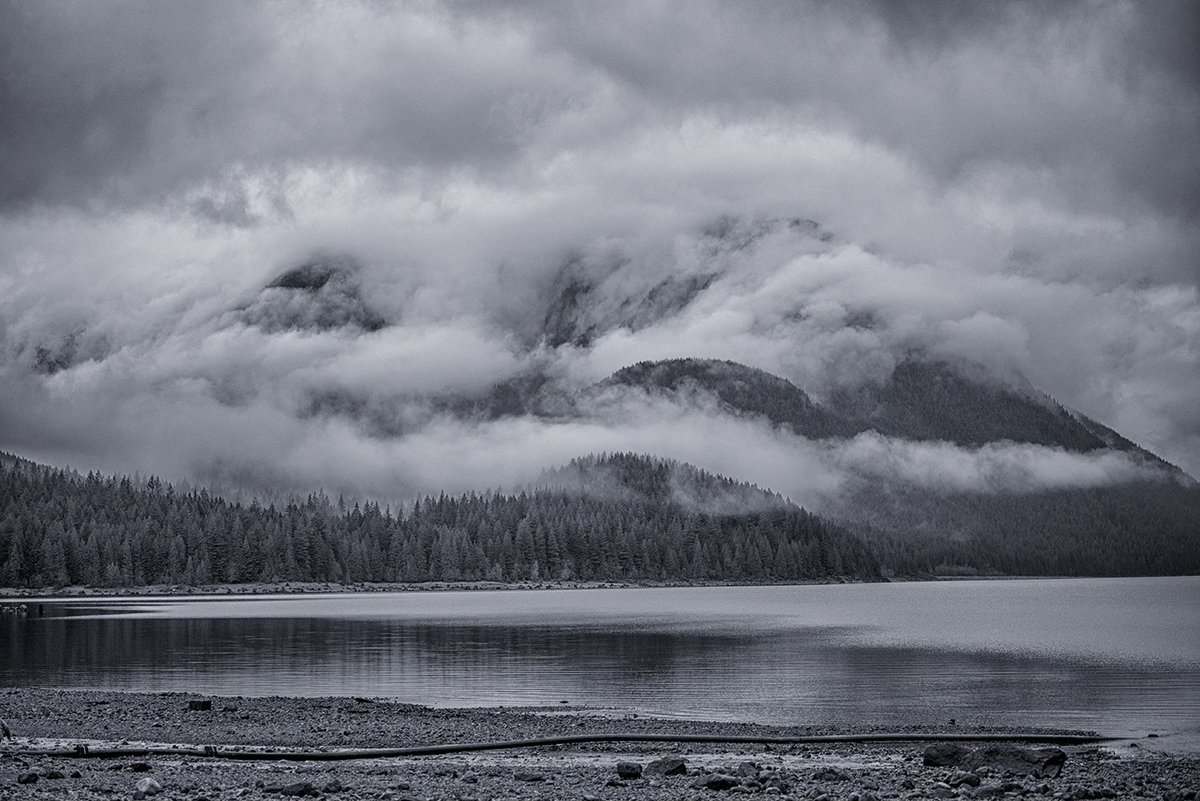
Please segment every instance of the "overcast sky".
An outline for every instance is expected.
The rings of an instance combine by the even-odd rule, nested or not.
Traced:
[[[698,410],[624,409],[618,416],[551,425],[527,418],[480,425],[421,415],[405,404],[428,393],[470,393],[536,365],[579,385],[640,359],[698,355],[734,359],[784,375],[820,398],[837,386],[878,380],[911,350],[981,363],[999,377],[1017,376],[1200,475],[1200,4],[1188,2],[724,2],[466,3],[0,2],[0,448],[60,464],[292,490],[317,487],[397,498],[418,490],[501,486],[587,451],[631,447],[689,459],[801,497],[826,487],[847,464],[894,463],[917,481],[989,480],[998,465],[1032,464],[1047,481],[1098,483],[1130,466],[1004,448],[960,453],[868,438],[836,451]],[[591,302],[603,310],[675,276],[718,275],[685,310],[637,329],[610,330],[582,348],[537,345],[547,301],[570,262],[605,279]],[[317,253],[355,265],[339,303],[368,308],[382,329],[287,327],[307,313],[267,283]],[[358,412],[386,407],[402,422],[388,433],[364,424]],[[746,248],[714,247],[715,225],[754,233]],[[354,414],[317,413],[314,399],[349,398]],[[776,221],[813,219],[820,230],[796,230]]]

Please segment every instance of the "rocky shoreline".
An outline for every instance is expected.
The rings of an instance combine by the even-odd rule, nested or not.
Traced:
[[[378,700],[350,698],[221,698],[189,695],[34,689],[0,690],[0,715],[12,729],[12,739],[0,740],[0,799],[105,799],[155,796],[189,801],[301,797],[357,800],[528,798],[533,799],[679,799],[751,794],[826,801],[888,799],[1018,797],[1060,799],[1116,798],[1195,799],[1200,788],[1200,756],[1166,754],[1125,742],[1041,750],[1022,745],[956,746],[912,742],[803,745],[664,743],[593,743],[415,757],[326,762],[239,761],[170,755],[104,759],[33,757],[17,751],[66,749],[83,742],[93,748],[169,744],[332,749],[477,742],[605,732],[787,736],[833,733],[816,727],[767,727],[746,723],[678,721],[579,708],[437,709]],[[875,731],[866,727],[837,733],[861,734]]]
[[[0,613],[27,613],[29,603],[42,599],[83,598],[110,598],[239,596],[406,592],[613,589],[705,587],[794,586],[865,583],[852,577],[835,577],[821,580],[768,582],[759,579],[744,581],[647,580],[641,581],[586,581],[564,580],[513,582],[467,581],[403,582],[306,582],[294,581],[197,585],[165,584],[118,587],[71,586],[34,588],[0,587]],[[962,582],[1044,580],[1089,577],[1010,575],[948,576],[889,576],[883,582]]]
[[[38,588],[0,587],[0,600],[23,602],[44,598],[167,597],[289,595],[344,593],[529,590],[611,589],[728,586],[762,586],[762,581],[733,582],[691,581],[561,581],[506,582],[474,581],[398,582],[360,582],[354,583],[293,581],[239,584],[179,585],[166,584],[117,587],[70,586],[58,588]],[[806,582],[780,582],[780,584],[817,584],[860,583],[853,579],[843,578]]]
[[[593,589],[618,589],[644,587],[695,586],[686,582],[597,582],[551,581],[511,583],[497,582],[390,582],[379,583],[300,582],[275,582],[236,584],[180,585],[167,584],[115,587],[72,586],[41,589],[5,587],[0,588],[0,599],[15,603],[26,603],[40,599],[72,598],[183,597],[285,595],[306,595],[319,594],[460,591]]]

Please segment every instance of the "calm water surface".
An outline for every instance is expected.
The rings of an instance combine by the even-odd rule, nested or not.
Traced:
[[[1200,733],[1200,577],[803,586],[544,591],[491,591],[237,598],[46,602],[44,617],[0,621],[0,686],[88,687],[148,691],[183,690],[225,695],[373,695],[433,705],[556,705],[561,701],[676,716],[784,723],[855,724],[943,723],[953,716],[961,724],[1083,726],[1126,735],[1146,731]]]

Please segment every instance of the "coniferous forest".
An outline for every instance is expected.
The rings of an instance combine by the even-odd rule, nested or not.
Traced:
[[[860,538],[766,492],[682,465],[642,456],[621,455],[583,459],[548,476],[547,486],[518,493],[425,497],[398,512],[370,503],[346,505],[319,494],[279,505],[233,503],[202,490],[182,493],[154,478],[147,481],[79,474],[9,457],[0,459],[0,587],[187,585],[291,581],[370,582],[596,580],[787,581],[841,577],[869,580],[880,577],[880,564]],[[727,512],[691,501],[700,496],[726,499]]]
[[[1168,575],[1200,572],[1200,489],[1172,481],[1141,482],[1122,487],[1006,494],[905,492],[864,483],[842,505],[851,511],[835,523],[810,513],[775,494],[673,461],[629,454],[584,457],[546,474],[523,492],[428,496],[392,510],[373,502],[349,503],[318,494],[273,504],[233,502],[202,488],[183,492],[162,481],[75,473],[0,454],[0,587],[122,586],[294,582],[459,582],[596,581],[769,582],[947,575]]]

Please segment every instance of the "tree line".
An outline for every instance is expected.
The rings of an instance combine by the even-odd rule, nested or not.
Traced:
[[[79,474],[8,457],[0,460],[0,587],[118,586],[298,581],[369,582],[595,580],[790,581],[839,577],[878,579],[879,562],[860,537],[765,492],[756,504],[737,503],[756,492],[744,485],[661,460],[625,454],[578,460],[550,485],[521,492],[428,496],[395,511],[373,502],[346,504],[319,493],[280,504],[230,502],[203,489],[181,492],[161,481]],[[698,497],[730,499],[725,508],[692,502]],[[613,475],[627,491],[611,492]]]
[[[887,572],[908,576],[931,575],[1131,576],[1200,574],[1200,488],[1171,477],[1112,486],[1046,490],[1017,494],[928,491],[916,488],[884,487],[864,483],[849,493],[842,507],[857,530],[862,531]]]

